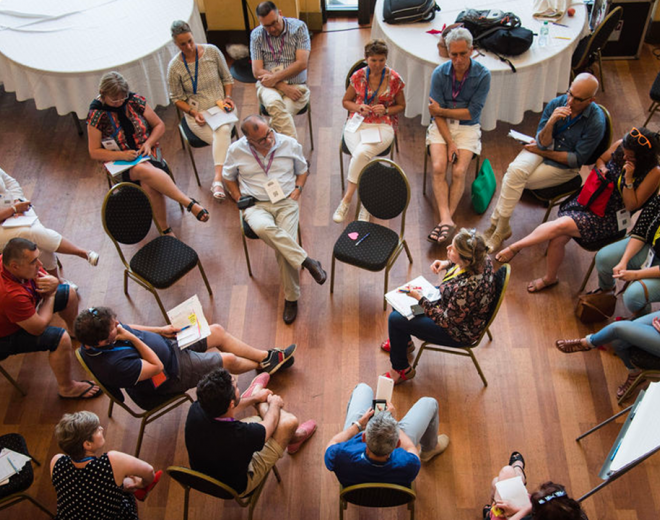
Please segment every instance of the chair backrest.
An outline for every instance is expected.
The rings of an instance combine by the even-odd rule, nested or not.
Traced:
[[[359,506],[368,507],[393,507],[408,504],[416,499],[416,494],[414,490],[401,485],[382,483],[365,483],[347,487],[340,490],[340,498],[348,502]]]
[[[405,212],[408,206],[410,198],[410,188],[408,180],[402,169],[395,163],[387,159],[377,158],[371,161],[363,168],[358,179],[358,193],[360,201],[364,206],[374,217],[385,220],[393,219],[403,213],[402,219],[405,220]]]
[[[491,325],[496,317],[504,298],[510,277],[511,268],[509,264],[503,264],[494,275],[496,297],[492,304],[488,320],[478,339],[475,344],[479,344],[484,335]]]
[[[104,229],[113,241],[124,244],[135,244],[143,240],[147,235],[151,227],[153,219],[153,213],[150,201],[145,192],[138,186],[132,183],[119,183],[108,191],[105,197],[102,209],[102,217]]]
[[[126,408],[125,401],[125,397],[121,389],[116,387],[110,387],[103,384],[84,361],[81,351],[84,347],[82,346],[75,350],[76,357],[83,369],[89,374],[100,389],[112,400],[124,408]]]
[[[226,500],[238,499],[239,497],[235,490],[221,482],[205,474],[185,467],[177,466],[171,466],[167,468],[167,474],[185,488],[192,488],[202,493]]]
[[[354,63],[349,70],[345,79],[345,87],[347,90],[350,84],[350,79],[353,74],[358,70],[363,68],[367,66],[367,64],[366,60],[362,58]]]
[[[623,13],[623,8],[619,6],[612,10],[592,34],[587,45],[586,45],[584,53],[574,68],[575,69],[579,69],[585,66],[591,55],[604,47],[611,34],[616,27]]]
[[[611,116],[608,110],[602,105],[598,104],[605,116],[606,122],[606,126],[604,135],[600,142],[588,160],[586,164],[595,164],[598,158],[604,153],[608,150],[611,145],[612,141],[613,133],[613,125]]]

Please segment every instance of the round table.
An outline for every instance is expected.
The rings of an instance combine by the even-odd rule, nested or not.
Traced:
[[[494,130],[498,121],[516,124],[522,122],[526,110],[541,112],[544,103],[549,101],[569,87],[572,54],[581,36],[589,33],[585,5],[577,5],[575,17],[564,17],[560,22],[564,27],[549,23],[550,35],[547,47],[539,47],[537,36],[528,51],[519,56],[510,58],[517,71],[513,73],[510,67],[491,53],[485,52],[486,56],[478,55],[472,56],[491,71],[491,85],[489,94],[481,115],[482,130]],[[371,33],[372,37],[384,39],[389,47],[388,64],[401,75],[406,83],[405,91],[406,103],[405,117],[421,116],[422,125],[429,125],[428,103],[432,72],[440,64],[449,60],[439,56],[437,49],[439,35],[427,34],[428,29],[442,30],[444,24],[453,24],[459,13],[466,8],[463,0],[452,5],[442,1],[442,9],[431,22],[399,25],[386,24],[383,20],[383,0],[377,0]],[[513,12],[521,18],[522,25],[538,34],[542,23],[532,17],[532,2],[528,0],[482,0],[482,3],[469,1],[469,7],[476,9],[496,9]]]
[[[167,67],[170,60],[178,51],[171,38],[170,25],[174,20],[181,19],[188,21],[198,44],[207,41],[195,0],[67,0],[56,2],[49,0],[3,0],[0,5],[0,82],[4,83],[5,90],[15,92],[18,100],[34,99],[37,109],[55,107],[61,116],[73,112],[81,119],[86,119],[90,102],[98,95],[99,80],[104,72],[114,70],[120,72],[127,80],[131,90],[145,96],[150,106],[169,105]]]

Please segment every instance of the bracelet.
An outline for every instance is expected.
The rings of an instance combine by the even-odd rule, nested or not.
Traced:
[[[358,420],[352,422],[352,425],[355,425],[358,429],[359,432],[362,432],[363,430],[363,428],[359,422],[360,421],[356,421]]]
[[[299,185],[295,185],[295,189],[299,189],[300,193],[304,192],[303,191],[303,186]]]

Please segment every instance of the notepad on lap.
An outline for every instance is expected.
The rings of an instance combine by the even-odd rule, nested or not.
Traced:
[[[520,475],[512,478],[498,481],[495,485],[496,487],[496,499],[498,495],[501,499],[510,503],[513,508],[520,509],[530,504],[529,495]]]
[[[5,228],[9,228],[27,226],[32,226],[38,217],[32,208],[31,208],[22,214],[18,214],[12,217],[7,218],[1,225]]]
[[[373,127],[360,130],[360,138],[362,144],[368,144],[381,143],[382,141],[380,130],[376,127]]]
[[[386,301],[391,305],[393,309],[397,311],[409,320],[413,318],[412,306],[418,304],[417,300],[406,294],[398,291],[404,288],[409,285],[413,287],[421,287],[421,294],[430,301],[437,301],[440,297],[440,292],[438,288],[434,286],[421,275],[413,280],[389,292],[385,295]]]
[[[211,128],[214,131],[221,126],[227,124],[237,122],[238,120],[237,116],[235,115],[235,111],[230,112],[226,112],[218,107],[214,106],[202,112],[206,122]]]
[[[122,172],[129,169],[138,164],[145,161],[149,161],[149,157],[141,156],[131,161],[122,161],[124,160],[104,162],[104,165],[113,178],[117,179]]]
[[[170,321],[173,326],[182,329],[177,335],[177,342],[181,350],[204,338],[208,337],[211,332],[207,321],[204,315],[202,307],[197,295],[195,295],[167,312]]]

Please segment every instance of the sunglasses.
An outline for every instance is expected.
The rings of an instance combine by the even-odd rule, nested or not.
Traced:
[[[650,143],[649,139],[645,136],[635,127],[633,127],[630,132],[630,136],[637,139],[638,143],[642,146],[648,146],[650,150],[651,149],[652,149],[651,143]]]

